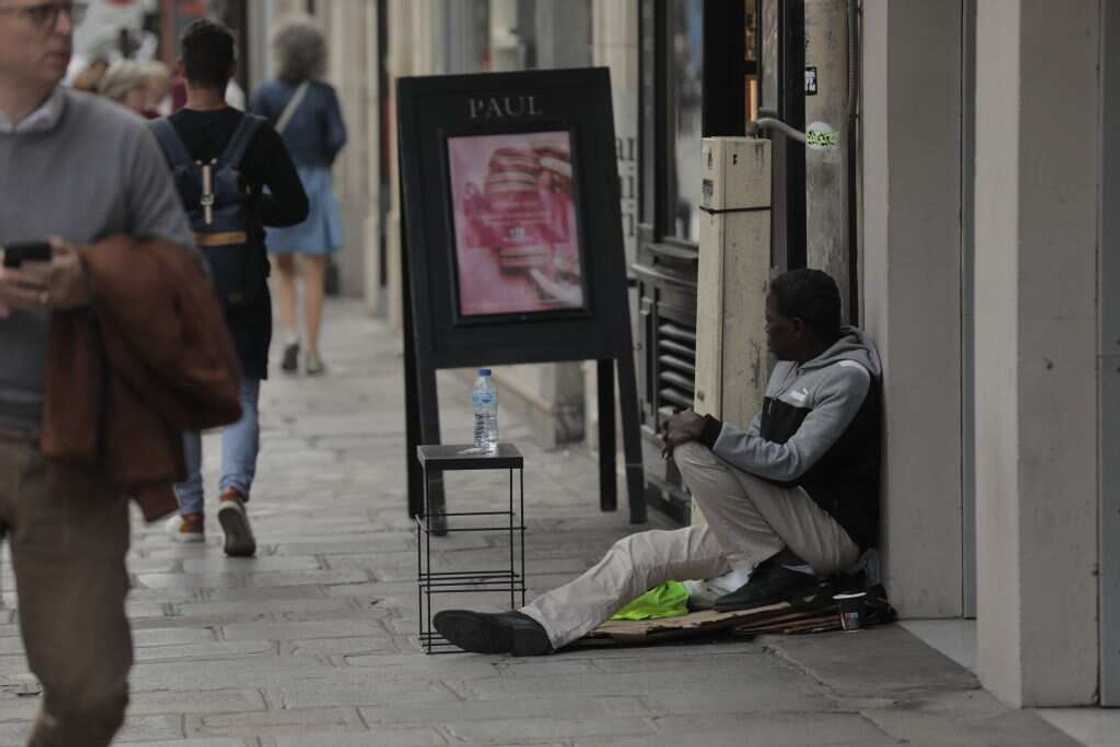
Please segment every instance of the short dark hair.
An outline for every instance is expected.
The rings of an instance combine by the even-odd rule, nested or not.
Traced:
[[[798,269],[784,273],[770,282],[770,289],[775,297],[778,313],[789,319],[799,318],[805,322],[821,342],[830,344],[839,338],[841,323],[841,301],[838,286],[832,277],[823,271],[811,269]]]
[[[204,18],[192,22],[184,32],[181,38],[182,57],[187,79],[192,85],[224,91],[233,73],[236,62],[236,47],[234,35],[226,25]]]

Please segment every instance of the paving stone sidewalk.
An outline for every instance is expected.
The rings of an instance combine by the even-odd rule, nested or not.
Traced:
[[[261,548],[256,559],[225,559],[217,521],[211,520],[206,546],[173,546],[160,526],[144,527],[136,516],[130,567],[134,588],[128,605],[137,645],[130,716],[118,742],[157,747],[341,747],[373,745],[534,744],[559,745],[1005,745],[1051,747],[1072,743],[1033,713],[1003,708],[971,675],[897,627],[839,634],[698,645],[579,651],[532,659],[464,655],[424,656],[416,648],[416,546],[405,508],[403,390],[399,338],[363,314],[359,303],[334,301],[329,307],[324,356],[331,370],[320,379],[276,376],[262,388],[263,448],[250,511]],[[518,442],[527,457],[527,570],[532,593],[564,583],[599,557],[613,541],[631,531],[624,512],[599,513],[595,462],[584,452],[546,452],[528,442],[530,428],[506,419],[502,438]],[[10,566],[5,555],[1,579],[8,607],[0,613],[0,745],[20,745],[39,702],[38,687],[26,669],[14,616]],[[461,533],[439,540],[434,560],[448,568],[475,568],[504,556],[501,534]],[[451,508],[482,510],[504,500],[505,478],[478,473],[448,477]],[[452,373],[440,373],[444,442],[466,441],[470,424],[468,383]],[[206,436],[208,509],[214,517],[218,443]],[[456,600],[501,608],[501,597]],[[669,520],[655,514],[646,528],[670,528]]]

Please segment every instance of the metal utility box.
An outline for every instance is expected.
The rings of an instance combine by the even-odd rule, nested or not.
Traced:
[[[770,140],[742,137],[704,137],[702,148],[702,195],[701,208],[712,211],[719,211],[770,208],[771,204]]]

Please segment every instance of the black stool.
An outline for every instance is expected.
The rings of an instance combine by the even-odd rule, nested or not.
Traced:
[[[510,608],[516,608],[516,592],[521,594],[521,607],[525,604],[526,591],[524,545],[524,480],[523,457],[513,444],[501,442],[493,453],[470,445],[421,445],[416,448],[424,482],[423,513],[415,517],[417,529],[419,643],[426,653],[457,653],[458,649],[432,629],[432,594],[455,593],[509,592]],[[444,472],[464,470],[500,470],[509,471],[508,509],[504,510],[465,512],[433,512],[430,502],[430,484],[433,477]],[[508,568],[478,569],[461,569],[450,571],[432,571],[431,536],[464,531],[508,532],[509,545]],[[485,526],[454,527],[446,525],[449,517],[490,517]],[[515,511],[514,472],[518,473],[518,506]]]

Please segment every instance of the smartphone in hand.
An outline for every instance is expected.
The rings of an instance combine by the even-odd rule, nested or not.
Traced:
[[[0,246],[0,264],[7,268],[18,268],[22,263],[35,261],[46,262],[52,259],[53,253],[51,245],[45,241],[26,241],[24,242],[15,242]]]

